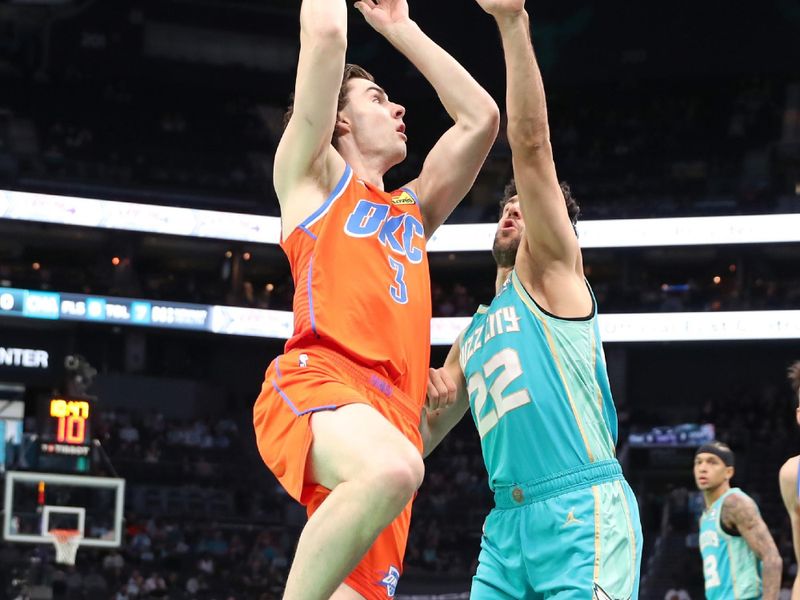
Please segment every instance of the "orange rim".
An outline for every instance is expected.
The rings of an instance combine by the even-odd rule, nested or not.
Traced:
[[[55,540],[61,543],[67,542],[76,537],[80,537],[80,531],[76,529],[53,529],[48,532]]]

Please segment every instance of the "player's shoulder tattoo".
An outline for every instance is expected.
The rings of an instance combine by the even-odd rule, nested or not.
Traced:
[[[723,503],[721,516],[723,521],[726,525],[734,527],[739,530],[749,528],[756,524],[760,519],[758,509],[754,501],[745,495],[738,493],[734,493],[726,497]]]

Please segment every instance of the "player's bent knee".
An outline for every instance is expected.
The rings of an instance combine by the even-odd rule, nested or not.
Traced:
[[[424,463],[420,455],[415,452],[402,455],[395,456],[379,465],[371,474],[376,491],[386,498],[395,502],[402,508],[413,496],[421,484],[424,476]]]
[[[424,466],[420,452],[400,431],[373,408],[365,405],[346,405],[335,411],[317,413],[311,421],[313,440],[308,460],[306,477],[308,481],[333,489],[343,482],[379,480],[381,485],[388,485],[394,490],[410,490],[410,494],[414,493],[421,483],[424,472]]]

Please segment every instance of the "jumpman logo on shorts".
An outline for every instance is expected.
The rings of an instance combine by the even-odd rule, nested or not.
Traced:
[[[568,512],[565,522],[563,523],[562,528],[573,525],[583,524],[583,520],[579,519],[574,516],[574,508]]]

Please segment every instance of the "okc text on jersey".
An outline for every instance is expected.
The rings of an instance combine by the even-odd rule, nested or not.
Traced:
[[[425,234],[423,225],[414,215],[406,213],[389,216],[390,206],[362,199],[358,203],[345,224],[345,233],[350,236],[359,238],[370,237],[377,235],[378,240],[393,252],[402,256],[406,256],[411,263],[416,264],[423,260]],[[420,245],[415,244],[419,239]]]

